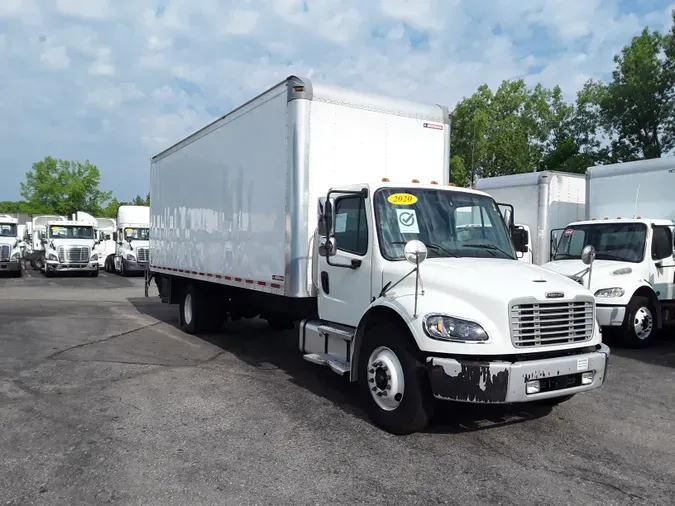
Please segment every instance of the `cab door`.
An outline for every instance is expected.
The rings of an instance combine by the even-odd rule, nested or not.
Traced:
[[[350,194],[336,197],[332,206],[334,249],[319,255],[318,284],[319,297],[318,302],[319,316],[323,320],[350,326],[356,327],[365,310],[370,304],[372,296],[371,292],[373,228],[371,221],[371,213],[367,212],[369,200],[362,195]],[[321,243],[325,243],[325,238],[320,238]]]
[[[652,227],[652,236],[650,252],[652,262],[650,262],[650,280],[660,300],[675,300],[675,278],[674,237],[673,227],[657,225]]]

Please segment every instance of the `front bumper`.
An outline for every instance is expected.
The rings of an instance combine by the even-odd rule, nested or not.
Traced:
[[[121,259],[124,265],[124,269],[128,272],[138,272],[145,271],[149,263],[145,262],[131,261],[127,259]]]
[[[626,306],[596,305],[596,318],[600,327],[613,327],[622,325],[626,314]]]
[[[583,392],[598,388],[604,383],[610,352],[609,348],[602,343],[597,351],[574,355],[568,355],[551,358],[515,362],[501,361],[470,361],[450,358],[432,357],[426,359],[433,394],[437,399],[444,400],[479,403],[518,403],[535,401]],[[525,384],[538,379],[542,387],[539,393],[527,394]],[[592,382],[582,385],[581,377],[582,373],[593,373]]]
[[[0,262],[0,272],[13,272],[20,271],[21,269],[21,264],[19,260],[15,261],[6,261]]]
[[[52,260],[48,260],[50,261],[46,261],[46,268],[53,272],[68,272],[87,271],[98,270],[99,268],[98,260],[91,261],[87,263],[62,263]]]

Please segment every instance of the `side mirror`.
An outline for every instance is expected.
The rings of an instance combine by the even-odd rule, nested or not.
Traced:
[[[524,253],[528,252],[528,248],[529,236],[528,231],[521,227],[511,228],[511,237],[515,248],[517,252]]]
[[[320,237],[319,251],[319,255],[324,257],[333,256],[336,254],[337,249],[337,245],[336,240],[334,237],[330,239],[324,236]]]
[[[586,265],[590,265],[594,262],[596,254],[595,248],[591,245],[586,245],[583,249],[581,253],[581,258],[582,262]]]
[[[405,244],[404,251],[404,256],[407,261],[412,264],[417,266],[423,262],[427,257],[428,252],[426,247],[424,243],[418,240],[411,240]]]
[[[112,235],[112,240],[117,241],[117,232],[113,232]]]
[[[318,234],[325,237],[330,236],[333,231],[333,207],[334,201],[325,197],[320,197],[318,203]]]

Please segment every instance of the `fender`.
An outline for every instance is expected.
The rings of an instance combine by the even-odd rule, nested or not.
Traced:
[[[404,306],[396,300],[381,297],[372,302],[368,307],[360,320],[356,330],[350,352],[350,381],[358,381],[358,364],[363,337],[368,328],[372,328],[374,323],[383,320],[387,317],[392,318],[396,318],[401,321],[399,323],[406,325],[414,339],[416,344],[419,348],[411,322],[412,317]]]
[[[636,289],[632,291],[632,295],[628,302],[635,296],[644,296],[649,298],[653,306],[655,314],[654,315],[656,322],[656,327],[658,330],[662,329],[663,322],[662,321],[662,314],[660,301],[652,284],[647,279],[641,279]]]

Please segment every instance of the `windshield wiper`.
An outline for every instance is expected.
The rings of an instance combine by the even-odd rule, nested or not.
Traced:
[[[439,245],[433,243],[429,243],[423,242],[423,243],[427,248],[432,249],[443,252],[450,256],[454,257],[458,257],[460,256],[455,253],[451,252],[443,247]],[[401,241],[393,241],[389,243],[392,244],[404,245],[408,243],[407,242]]]
[[[494,254],[492,256],[498,256],[493,252],[501,252],[509,258],[514,259],[511,255],[499,247],[495,245],[491,244],[463,244],[462,247],[468,247],[487,250]]]

